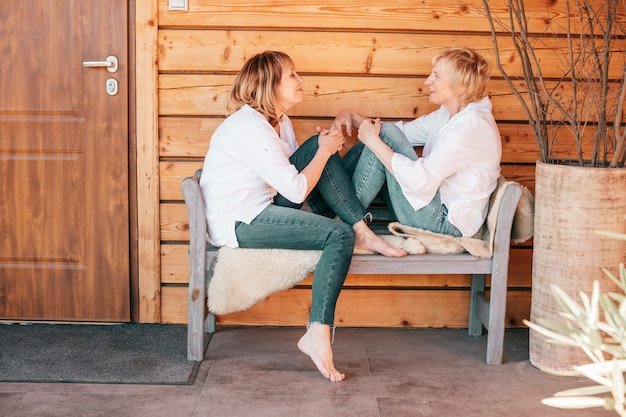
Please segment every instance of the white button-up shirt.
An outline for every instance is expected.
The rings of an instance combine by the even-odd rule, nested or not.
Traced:
[[[480,229],[487,215],[489,198],[496,186],[500,175],[501,145],[500,134],[492,113],[492,107],[490,99],[486,97],[477,103],[471,103],[451,118],[448,111],[443,106],[438,110],[407,123],[399,122],[395,125],[402,129],[412,145],[424,145],[423,156],[415,162],[396,152],[392,159],[392,168],[405,196],[416,211],[428,204],[439,189],[443,204],[448,208],[448,219],[465,236],[472,236]]]
[[[213,245],[238,247],[234,226],[236,221],[249,223],[266,207],[271,203],[274,196],[278,193],[293,202],[300,203],[306,198],[307,180],[290,162],[289,158],[298,147],[292,125],[286,114],[280,124],[280,137],[263,115],[249,106],[245,104],[241,109],[230,115],[215,131],[212,136],[209,149],[205,158],[200,184],[205,204],[210,240]]]

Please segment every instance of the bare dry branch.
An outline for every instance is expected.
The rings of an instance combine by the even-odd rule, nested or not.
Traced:
[[[497,67],[513,93],[518,98],[536,137],[541,160],[548,163],[562,163],[564,158],[579,165],[602,167],[623,166],[626,155],[622,114],[626,78],[622,78],[616,95],[612,90],[618,82],[610,78],[610,64],[612,59],[621,59],[626,63],[626,52],[622,42],[626,39],[623,24],[613,17],[625,15],[625,0],[565,0],[565,27],[556,28],[548,15],[545,33],[532,33],[529,28],[529,22],[522,0],[507,0],[508,12],[508,23],[497,19],[489,7],[489,0],[482,0],[485,15],[488,19],[495,50]],[[522,85],[506,71],[500,60],[498,37],[503,33],[510,36],[520,65]],[[556,80],[546,79],[542,72],[542,65],[534,51],[541,44],[553,49],[562,70],[562,75]],[[560,144],[557,132],[561,129],[566,129],[575,142],[575,148],[571,152]],[[584,138],[589,137],[588,128],[595,131],[590,153],[585,153],[586,143]],[[612,49],[613,42],[621,41],[619,49]],[[616,118],[612,127],[609,121],[614,114]],[[565,42],[565,47],[558,46],[560,42]]]

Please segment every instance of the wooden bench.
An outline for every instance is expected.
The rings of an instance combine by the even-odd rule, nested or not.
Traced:
[[[513,220],[522,191],[519,184],[513,183],[506,188],[500,204],[494,239],[493,256],[489,258],[476,257],[468,253],[407,255],[401,258],[391,258],[380,255],[354,255],[349,272],[351,274],[472,274],[468,334],[474,336],[482,335],[484,325],[487,330],[487,344],[486,363],[491,364],[500,364],[502,360],[506,305],[509,253]],[[190,238],[190,265],[188,311],[188,360],[202,360],[204,352],[204,332],[213,333],[217,330],[215,316],[207,311],[206,300],[207,288],[217,257],[217,249],[206,242],[206,222],[203,199],[199,185],[201,170],[197,170],[194,177],[184,178],[181,185],[188,215]],[[488,299],[485,293],[486,274],[491,274],[491,285]]]

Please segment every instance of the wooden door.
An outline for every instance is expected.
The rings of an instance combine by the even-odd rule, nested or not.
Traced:
[[[130,317],[128,138],[128,27],[127,0],[2,0],[0,10],[0,319],[92,321],[128,321]],[[113,72],[104,67],[84,67],[84,61],[105,61],[108,56],[115,56],[119,62],[119,68]]]

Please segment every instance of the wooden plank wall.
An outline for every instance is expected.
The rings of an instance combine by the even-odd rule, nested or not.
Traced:
[[[502,173],[534,191],[534,163],[538,157],[534,139],[519,104],[495,68],[494,51],[487,20],[477,6],[454,0],[426,1],[394,0],[383,2],[368,0],[345,0],[325,3],[315,0],[298,0],[286,3],[267,1],[253,3],[241,0],[220,1],[189,0],[189,11],[167,11],[167,0],[158,0],[158,86],[160,201],[161,321],[165,323],[186,323],[186,304],[188,272],[186,213],[179,186],[181,180],[201,167],[213,130],[224,119],[223,98],[236,73],[248,57],[263,50],[272,49],[285,51],[295,60],[297,70],[304,80],[304,100],[289,112],[300,141],[312,135],[316,125],[327,126],[338,111],[349,108],[390,121],[411,119],[435,109],[429,102],[423,83],[430,71],[432,53],[444,47],[461,44],[476,48],[494,64],[493,77],[489,89],[502,136],[503,152]],[[401,276],[372,275],[349,276],[339,300],[336,321],[339,326],[430,327],[467,327],[470,277],[418,275]],[[245,312],[219,317],[220,324],[283,325],[305,325],[310,302],[310,277],[298,287],[275,295]],[[513,247],[511,256],[507,321],[509,327],[522,326],[521,319],[529,317],[530,301],[532,245],[531,241]],[[530,0],[524,3],[533,20],[528,23],[537,31],[545,29],[545,2]],[[509,40],[503,35],[501,59],[508,66],[516,66]],[[542,59],[549,63],[554,57],[549,50],[539,51]],[[557,4],[551,11],[557,20],[564,15]],[[491,6],[504,12],[497,2]]]

